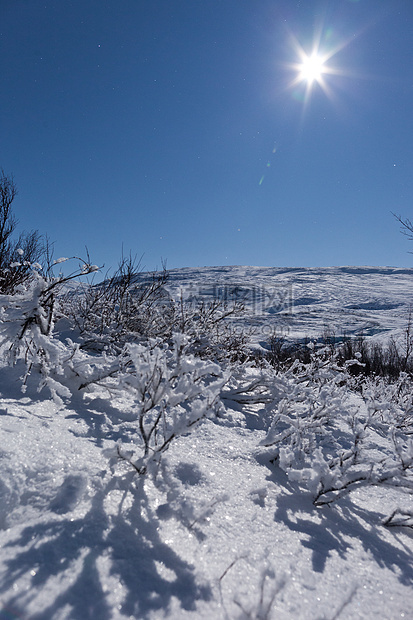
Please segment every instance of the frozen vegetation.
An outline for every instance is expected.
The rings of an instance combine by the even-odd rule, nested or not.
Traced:
[[[69,277],[44,275],[39,265],[32,265],[28,279],[0,298],[1,365],[0,372],[0,618],[29,620],[212,619],[297,619],[413,618],[413,446],[412,335],[409,305],[413,297],[413,270],[385,268],[276,269],[231,267],[177,270],[153,275],[134,273],[133,263],[124,260],[115,276],[96,286],[78,283],[97,268],[85,262]],[[383,373],[369,371],[379,359]]]

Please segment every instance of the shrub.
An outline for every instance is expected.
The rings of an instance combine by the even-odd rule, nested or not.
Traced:
[[[31,266],[45,257],[46,245],[43,239],[36,230],[29,233],[21,233],[17,238],[13,238],[17,225],[17,221],[12,212],[12,204],[17,194],[17,188],[12,176],[6,175],[4,171],[0,168],[0,292],[7,294],[12,294],[16,288],[30,278],[32,273]]]
[[[25,360],[26,370],[23,376],[23,386],[34,368],[39,370],[42,378],[39,385],[39,390],[47,384],[55,398],[59,393],[66,396],[70,394],[63,381],[56,378],[65,376],[70,369],[76,375],[73,365],[73,361],[77,346],[72,342],[65,344],[52,335],[56,318],[56,308],[59,294],[68,282],[96,271],[97,267],[79,259],[80,266],[67,276],[43,275],[39,264],[29,265],[30,271],[24,283],[19,286],[13,294],[0,295],[1,345],[8,347],[7,354],[10,363],[15,364],[20,358]],[[54,262],[58,264],[69,259],[60,259]]]
[[[277,369],[287,369],[297,361],[304,364],[310,363],[313,348],[324,358],[332,360],[339,366],[348,368],[350,375],[355,376],[381,376],[395,381],[403,371],[413,375],[413,349],[412,318],[410,312],[404,333],[397,339],[392,336],[387,343],[377,342],[371,342],[361,334],[355,337],[346,337],[338,338],[331,332],[326,332],[320,337],[313,341],[307,338],[303,341],[293,343],[276,334],[271,337],[268,345],[268,349],[264,354],[264,359]]]
[[[158,462],[161,456],[169,447],[173,440],[193,429],[201,420],[218,412],[220,407],[220,393],[229,376],[216,364],[201,360],[188,353],[188,341],[184,336],[176,334],[173,339],[172,347],[154,343],[150,346],[131,344],[127,345],[124,350],[122,367],[127,370],[120,375],[119,388],[126,391],[133,396],[135,404],[133,415],[137,422],[137,440],[134,446],[125,448],[118,444],[115,451],[110,453],[113,465],[119,460],[126,461],[140,476],[147,473],[149,465]]]
[[[130,256],[126,258],[122,257],[117,269],[112,276],[108,275],[101,284],[84,283],[66,295],[62,301],[62,314],[68,318],[75,330],[79,331],[81,347],[87,350],[96,351],[105,350],[110,353],[117,354],[121,351],[127,342],[134,342],[149,338],[170,336],[173,324],[169,300],[165,288],[168,276],[166,269],[153,273],[142,279],[136,259]]]
[[[112,276],[107,276],[101,284],[86,283],[66,295],[62,305],[62,314],[68,318],[73,327],[80,335],[80,346],[87,351],[106,351],[112,354],[118,354],[128,342],[143,343],[152,338],[159,338],[165,343],[170,342],[174,333],[182,333],[188,337],[190,352],[204,359],[213,359],[217,361],[245,361],[250,355],[248,347],[248,334],[245,329],[237,330],[231,326],[230,319],[242,313],[244,307],[236,302],[230,304],[217,298],[213,299],[209,302],[183,298],[173,299],[167,291],[168,273],[165,267],[159,272],[144,274],[139,271],[139,266],[133,258],[122,258],[116,271]]]
[[[338,367],[334,362],[322,360],[314,353],[311,365],[299,365],[292,381],[286,385],[284,394],[276,406],[276,411],[266,437],[260,444],[272,452],[272,458],[287,475],[290,482],[311,493],[315,505],[330,504],[356,489],[365,486],[389,486],[411,490],[413,486],[413,442],[410,436],[413,430],[413,421],[411,417],[411,397],[406,399],[406,395],[411,389],[411,381],[406,394],[406,376],[399,384],[399,403],[395,403],[393,393],[388,401],[382,390],[386,384],[381,380],[376,383],[364,383],[361,397],[356,401],[346,387],[350,378],[345,368]],[[385,458],[377,459],[377,435],[385,445]]]

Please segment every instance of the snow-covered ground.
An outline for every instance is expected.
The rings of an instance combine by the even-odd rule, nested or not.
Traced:
[[[239,319],[243,325],[247,317],[248,323],[255,328],[255,341],[264,340],[276,329],[278,334],[293,340],[308,337],[321,337],[325,331],[326,327],[334,331],[336,336],[361,334],[388,338],[392,334],[399,334],[406,326],[409,309],[413,304],[413,269],[384,267],[279,268],[235,266],[197,269],[190,268],[171,270],[167,285],[175,298],[182,290],[185,297],[202,294],[207,298],[215,294],[224,299],[245,301],[248,315]]]
[[[384,486],[362,486],[333,504],[315,507],[312,494],[272,460],[276,448],[264,444],[275,409],[267,404],[240,405],[225,399],[217,417],[210,417],[173,441],[152,473],[140,478],[127,461],[114,462],[115,446],[132,447],[138,438],[134,395],[111,386],[96,386],[57,404],[45,390],[38,393],[32,376],[24,394],[21,390],[22,361],[14,367],[0,367],[0,619],[38,620],[203,619],[392,619],[413,617],[413,530],[408,527],[384,527],[382,521],[396,509],[413,512],[410,489]],[[264,343],[275,328],[292,338],[317,337],[328,327],[338,335],[359,333],[382,338],[403,333],[413,298],[413,270],[385,268],[277,269],[244,267],[172,270],[168,286],[172,296],[217,294],[246,302],[249,312],[238,320],[254,327],[254,341]],[[331,405],[365,416],[366,402],[358,394],[337,391]],[[387,458],[386,436],[380,429],[370,431],[368,449],[378,463]],[[337,425],[336,434],[345,435],[345,428]],[[289,402],[305,404],[304,397]]]

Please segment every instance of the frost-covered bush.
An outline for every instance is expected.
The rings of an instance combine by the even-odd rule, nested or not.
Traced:
[[[132,257],[122,258],[114,274],[106,277],[100,284],[84,283],[66,295],[62,301],[62,311],[69,320],[74,329],[80,334],[80,344],[83,349],[93,351],[105,350],[109,353],[118,354],[128,342],[138,342],[149,338],[171,336],[173,323],[170,299],[165,288],[168,276],[166,269],[143,277],[136,262]]]
[[[361,334],[354,337],[343,336],[339,337],[331,330],[327,330],[315,340],[315,345],[319,352],[323,351],[324,358],[333,361],[339,366],[348,368],[351,375],[364,377],[379,376],[395,381],[401,373],[413,374],[413,320],[411,311],[408,316],[405,329],[397,338],[393,336],[386,342],[371,341]],[[297,342],[291,342],[275,330],[269,339],[263,356],[265,360],[277,369],[287,369],[296,361],[306,364],[311,363],[311,342],[308,338]],[[354,363],[349,365],[350,360]]]
[[[99,284],[86,283],[67,294],[63,300],[63,312],[70,322],[74,331],[78,332],[80,336],[79,343],[82,348],[89,351],[105,351],[111,354],[118,354],[126,344],[131,342],[142,343],[152,338],[159,338],[164,342],[170,342],[174,333],[184,333],[190,341],[190,351],[200,357],[217,361],[244,361],[249,355],[247,330],[234,329],[228,320],[244,311],[242,305],[236,302],[230,304],[217,298],[210,301],[194,299],[172,298],[167,289],[168,273],[164,267],[163,271],[146,274],[140,273],[135,261],[130,257],[122,259],[116,272]]]
[[[411,420],[406,420],[406,411],[392,400],[387,400],[366,388],[362,396],[352,394],[348,389],[349,378],[346,371],[327,361],[319,363],[313,358],[312,363],[299,369],[282,399],[278,402],[273,420],[267,434],[261,445],[270,449],[272,457],[286,473],[289,480],[312,494],[314,503],[318,505],[331,503],[357,488],[370,485],[383,485],[412,489],[413,485],[413,442],[409,435],[412,431]],[[377,459],[377,441],[386,457]]]
[[[244,328],[237,328],[232,325],[231,320],[241,315],[244,311],[244,305],[238,301],[228,302],[217,297],[209,301],[194,298],[186,299],[182,298],[173,301],[173,316],[172,320],[173,330],[187,335],[191,342],[190,348],[192,353],[205,359],[212,359],[219,362],[245,362],[251,354],[248,331]]]
[[[133,416],[137,423],[137,449],[140,455],[138,459],[133,461],[133,467],[140,473],[145,473],[148,464],[155,456],[164,452],[175,437],[189,430],[205,417],[215,412],[220,405],[219,396],[228,377],[218,364],[198,358],[189,352],[191,342],[185,335],[173,335],[168,343],[148,338],[144,345],[128,341],[117,355],[97,354],[92,355],[81,350],[79,344],[67,338],[63,340],[54,330],[56,317],[59,313],[59,291],[71,279],[94,272],[98,268],[84,262],[78,270],[69,276],[46,277],[34,269],[30,283],[21,287],[15,295],[4,295],[0,297],[0,330],[2,343],[11,364],[24,361],[25,368],[22,378],[24,387],[29,377],[35,375],[38,379],[38,390],[47,387],[57,402],[63,397],[70,398],[73,392],[99,385],[118,393],[129,392],[135,403]],[[120,449],[117,457],[130,460]]]
[[[79,268],[67,276],[44,275],[39,264],[30,265],[31,276],[15,290],[14,294],[0,295],[0,344],[10,364],[15,364],[19,360],[24,360],[26,369],[22,378],[24,386],[33,369],[39,372],[39,390],[47,384],[56,398],[58,393],[69,396],[68,388],[64,384],[63,378],[67,377],[69,369],[74,375],[78,375],[73,366],[78,347],[71,341],[64,343],[53,333],[58,309],[59,294],[64,286],[71,280],[95,272],[97,267],[81,260]],[[58,259],[55,263],[59,264],[68,259]]]
[[[134,401],[134,417],[137,423],[136,443],[132,446],[124,447],[118,444],[115,451],[111,456],[128,462],[138,474],[145,474],[150,463],[157,462],[161,454],[166,451],[175,438],[188,432],[207,416],[215,416],[221,406],[219,395],[229,376],[217,364],[202,360],[188,353],[188,340],[182,335],[174,335],[172,348],[155,342],[148,346],[133,344],[127,345],[122,355],[122,366],[124,370],[119,378],[119,388],[132,396]]]

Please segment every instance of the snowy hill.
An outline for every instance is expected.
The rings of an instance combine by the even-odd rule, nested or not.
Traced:
[[[337,337],[356,334],[388,336],[398,334],[405,328],[410,308],[413,304],[413,269],[385,267],[280,268],[236,266],[194,269],[178,269],[169,271],[168,287],[175,298],[183,291],[185,295],[196,294],[208,297],[218,295],[229,301],[235,299],[245,303],[247,310],[246,316],[239,319],[241,323],[247,322],[256,328],[257,336],[264,338],[275,329],[290,339],[321,336],[327,327],[334,331]]]
[[[0,376],[0,618],[25,620],[222,619],[389,619],[413,617],[413,493],[412,390],[407,376],[392,385],[375,379],[356,390],[343,370],[314,356],[312,365],[285,372],[244,364],[229,368],[188,355],[178,340],[173,351],[135,345],[117,359],[88,355],[57,340],[52,342],[45,387],[39,392],[39,373],[32,368],[22,393],[25,350],[13,367],[6,364],[10,342],[3,342]],[[346,267],[318,269],[238,267],[172,270],[166,287],[171,298],[240,300],[247,310],[234,321],[252,328],[253,345],[263,347],[274,330],[290,338],[319,337],[327,328],[339,335],[361,333],[380,340],[404,334],[413,297],[413,269]],[[151,438],[145,426],[149,452],[144,455],[141,422],[144,407],[149,423],[162,420]]]

